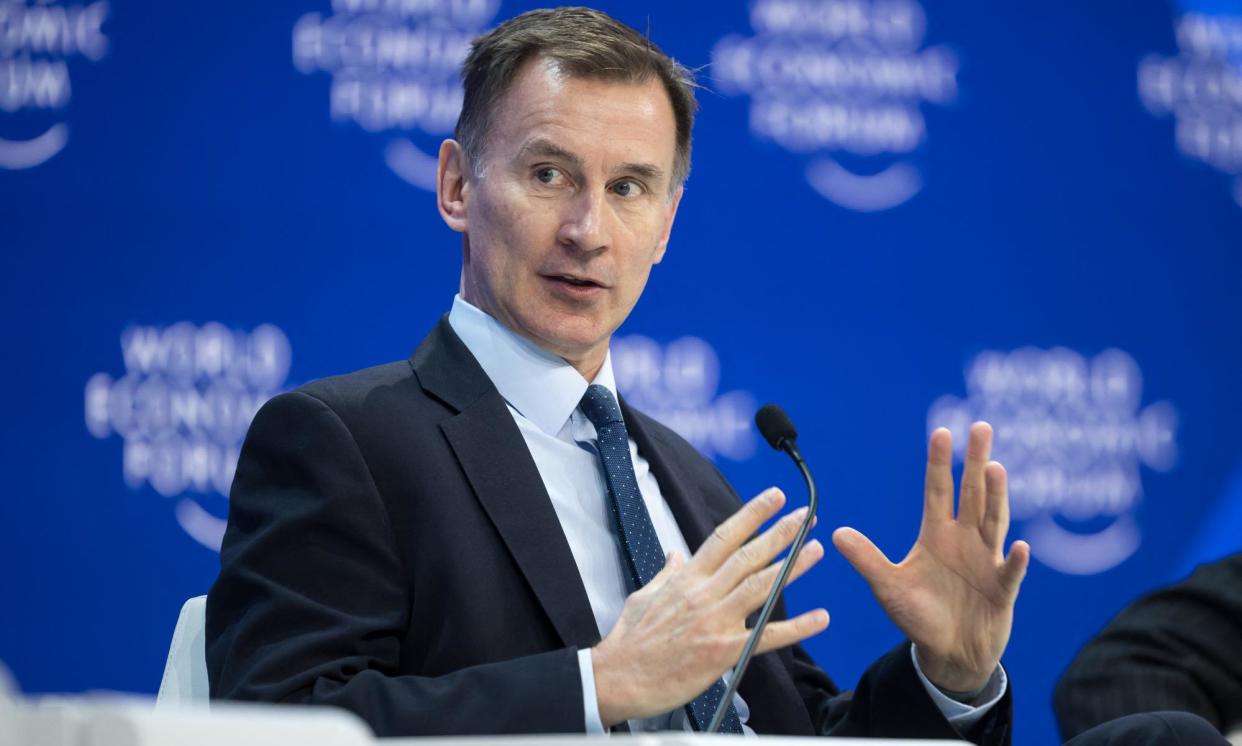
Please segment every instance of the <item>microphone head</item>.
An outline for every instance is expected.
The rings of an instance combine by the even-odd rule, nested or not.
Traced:
[[[786,440],[791,443],[797,439],[797,432],[787,414],[777,405],[770,403],[761,407],[754,418],[759,431],[772,448],[782,450],[782,445]]]

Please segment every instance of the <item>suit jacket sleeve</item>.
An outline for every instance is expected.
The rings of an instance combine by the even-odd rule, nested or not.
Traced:
[[[1189,579],[1146,596],[1122,611],[1099,635],[1085,645],[1055,687],[1054,705],[1062,736],[1067,739],[1095,725],[1128,714],[1158,710],[1183,710],[1200,715],[1223,732],[1242,725],[1242,552],[1198,569]]]
[[[965,739],[982,746],[1003,746],[1011,742],[1012,696],[1010,690],[967,732],[960,732],[950,724],[932,700],[916,673],[910,655],[909,640],[902,642],[868,667],[852,692],[825,696],[829,691],[817,685],[806,686],[817,679],[811,671],[804,673],[800,687],[809,709],[817,719],[817,731],[826,735],[856,737]],[[800,668],[815,666],[800,648],[794,654]]]
[[[254,419],[241,453],[231,495],[229,521],[221,552],[222,569],[207,601],[207,659],[212,698],[335,705],[358,713],[380,736],[466,733],[581,732],[585,726],[576,650],[568,648],[463,669],[440,676],[399,675],[402,651],[400,641],[410,621],[411,595],[386,510],[358,446],[338,415],[319,398],[295,391],[270,400]]]

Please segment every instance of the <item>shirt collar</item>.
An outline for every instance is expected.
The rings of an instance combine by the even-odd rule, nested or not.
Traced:
[[[578,371],[561,358],[550,353],[512,331],[497,320],[466,301],[458,294],[454,298],[449,320],[451,327],[473,355],[506,402],[546,433],[554,437],[563,429],[585,394],[588,383]],[[593,383],[605,386],[616,398],[616,390],[609,350]]]

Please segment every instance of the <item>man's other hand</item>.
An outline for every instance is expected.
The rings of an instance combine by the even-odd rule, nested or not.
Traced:
[[[805,514],[805,508],[785,516],[761,535],[746,541],[785,504],[785,496],[773,487],[750,501],[716,529],[688,562],[671,552],[663,569],[644,587],[628,597],[616,625],[591,652],[601,721],[606,727],[667,712],[692,701],[736,663],[749,634],[744,620],[764,603],[779,574],[779,564],[772,561],[793,542]],[[828,612],[819,609],[767,625],[756,652],[761,653],[791,645],[825,630],[828,624]],[[813,540],[805,544],[793,567],[788,583],[802,575],[823,557],[823,545]]]
[[[890,619],[915,643],[919,664],[927,678],[943,690],[971,691],[984,687],[995,670],[1010,636],[1015,601],[1029,562],[1029,545],[1015,541],[1006,560],[1002,553],[1009,522],[1006,472],[1001,464],[989,461],[993,431],[987,423],[977,422],[971,427],[956,519],[952,475],[952,443],[949,431],[940,427],[931,435],[926,469],[924,511],[918,539],[902,562],[893,565],[872,542],[853,528],[840,528],[832,535],[835,546],[867,581]]]

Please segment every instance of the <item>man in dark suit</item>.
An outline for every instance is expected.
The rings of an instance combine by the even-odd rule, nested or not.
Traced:
[[[208,598],[207,657],[214,698],[335,704],[360,713],[380,735],[600,731],[609,728],[702,727],[746,638],[746,619],[761,604],[776,576],[775,557],[794,539],[797,513],[754,535],[784,504],[772,489],[743,505],[717,470],[670,430],[616,401],[607,346],[665,251],[687,171],[694,103],[690,74],[633,30],[593,10],[563,9],[523,14],[477,40],[463,70],[465,99],[456,137],[441,146],[437,200],[443,218],[464,239],[460,293],[451,312],[409,360],[317,382],[269,401],[254,420],[238,463],[219,577]],[[894,565],[857,530],[838,529],[833,542],[869,583],[883,607],[909,640],[871,666],[852,694],[841,695],[796,643],[827,628],[822,608],[772,623],[725,722],[731,732],[956,737],[991,743],[1008,741],[1011,703],[1000,661],[1030,551],[1022,541],[1002,553],[1009,520],[1004,469],[988,459],[992,431],[981,422],[972,429],[956,518],[949,432],[937,430],[930,442],[922,528],[907,558]],[[824,549],[811,541],[796,562],[795,577],[815,565]]]
[[[1066,739],[1117,717],[1156,710],[1177,710],[1193,713],[1207,720],[1222,733],[1242,733],[1242,552],[1200,567],[1184,581],[1151,593],[1126,608],[1081,650],[1059,681],[1054,694],[1054,706],[1062,734]]]

